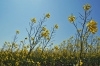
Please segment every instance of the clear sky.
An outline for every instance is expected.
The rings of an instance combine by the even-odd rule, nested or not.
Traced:
[[[98,29],[99,29],[97,33],[95,34],[98,36],[100,36],[100,19],[99,21],[100,17],[100,10],[99,8],[100,4],[100,0],[0,0],[0,47],[2,47],[4,42],[6,41],[10,41],[10,43],[13,39],[14,34],[15,36],[15,31],[18,30],[20,30],[20,34],[18,36],[18,43],[26,37],[27,37],[27,33],[25,28],[29,28],[29,23],[30,21],[31,23],[30,18],[36,17],[38,22],[44,15],[44,14],[49,13],[51,14],[50,18],[48,19],[47,20],[45,23],[46,24],[48,29],[52,29],[51,28],[54,24],[58,24],[59,25],[59,29],[56,32],[56,34],[54,39],[54,41],[55,39],[54,44],[59,44],[64,40],[70,38],[70,36],[75,35],[75,29],[73,25],[68,21],[68,16],[73,13],[73,16],[74,14],[77,18],[77,22],[78,21],[80,20],[79,16],[79,12],[83,14],[84,12],[83,8],[82,8],[84,4],[88,3],[92,6],[91,11],[92,9],[92,12],[90,16],[97,22],[98,22]],[[79,23],[78,26],[80,25]]]

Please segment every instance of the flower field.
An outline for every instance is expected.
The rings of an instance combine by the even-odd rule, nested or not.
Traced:
[[[19,45],[17,42],[18,34],[20,34],[20,31],[18,30],[16,30],[16,33],[14,37],[13,42],[7,42],[6,40],[3,46],[0,51],[0,66],[99,66],[100,64],[100,37],[96,36],[95,35],[95,34],[98,30],[97,23],[96,21],[90,18],[87,17],[90,16],[91,10],[90,11],[91,6],[90,4],[86,4],[83,6],[84,12],[84,14],[83,15],[79,13],[79,17],[83,21],[78,24],[82,26],[81,27],[79,30],[77,23],[74,21],[76,21],[76,17],[72,14],[68,17],[69,22],[76,28],[76,33],[75,35],[70,37],[68,40],[64,40],[58,45],[54,45],[52,41],[54,41],[51,39],[53,39],[57,29],[59,29],[59,28],[58,24],[56,24],[52,27],[51,31],[48,29],[47,29],[45,24],[46,20],[50,18],[50,13],[45,14],[45,16],[39,21],[37,26],[34,26],[35,22],[36,24],[37,22],[36,18],[31,18],[31,22],[29,24],[30,29],[28,30],[26,27],[27,34],[28,32],[28,37],[25,37],[25,39],[21,40]],[[30,43],[26,44],[26,42],[27,41]]]

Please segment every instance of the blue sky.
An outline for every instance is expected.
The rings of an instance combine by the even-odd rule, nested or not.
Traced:
[[[29,22],[31,22],[30,19],[31,18],[37,17],[36,18],[38,22],[44,15],[44,14],[49,13],[51,14],[50,18],[48,19],[47,20],[45,23],[46,24],[48,29],[52,29],[51,28],[54,24],[58,24],[59,25],[59,29],[56,32],[56,34],[54,39],[54,41],[55,39],[54,44],[59,44],[64,40],[70,38],[70,36],[75,35],[75,29],[73,25],[68,21],[68,16],[72,13],[77,17],[77,21],[81,20],[80,19],[79,16],[79,12],[83,14],[84,12],[83,8],[82,8],[84,4],[88,3],[92,6],[91,11],[92,9],[92,12],[90,16],[97,22],[98,22],[98,28],[100,28],[100,8],[99,10],[100,3],[99,0],[90,0],[92,1],[88,0],[0,0],[0,47],[2,47],[2,46],[5,41],[10,41],[10,43],[13,39],[14,34],[15,36],[15,31],[18,30],[20,30],[20,34],[18,36],[18,43],[26,37],[27,37],[27,33],[25,28],[29,28]],[[98,36],[100,36],[100,29],[99,29],[97,33],[95,34]],[[77,25],[80,26],[80,24]]]

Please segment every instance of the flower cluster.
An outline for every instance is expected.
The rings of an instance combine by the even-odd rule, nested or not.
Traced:
[[[83,9],[86,11],[90,9],[91,8],[90,4],[87,4],[83,6]]]
[[[77,47],[74,41],[73,43],[70,42],[74,40],[74,36],[72,39],[72,37],[68,39],[67,43],[65,42],[66,40],[63,41],[63,43],[62,41],[60,45],[57,45],[53,47],[47,48],[45,49],[43,54],[40,53],[42,53],[42,49],[40,48],[43,48],[38,46],[36,49],[33,50],[29,56],[30,57],[27,57],[29,45],[22,46],[25,48],[21,49],[21,47],[19,50],[19,46],[18,44],[14,44],[18,46],[18,47],[15,48],[15,51],[12,52],[11,50],[11,46],[8,45],[12,45],[11,43],[7,42],[5,42],[5,46],[4,50],[0,51],[0,62],[1,60],[0,64],[1,64],[0,66],[5,66],[3,65],[10,66],[8,65],[13,66],[11,65],[17,66],[21,65],[26,66],[50,66],[48,65],[53,66],[59,66],[57,65],[64,66],[69,66],[71,63],[71,66],[75,65],[78,66],[79,66],[80,63],[80,66],[85,66],[85,62],[86,64],[90,64],[90,62],[93,63],[97,63],[100,61],[96,61],[100,59],[100,46],[96,46],[99,44],[100,44],[98,41],[98,44],[97,42],[95,46],[91,45],[92,46],[91,48],[89,44],[88,44],[89,46],[83,48],[85,54],[82,55],[82,59],[80,60],[78,60],[80,56],[79,57],[80,53],[80,50],[79,52],[80,46]],[[88,49],[86,52],[85,49],[88,48]],[[97,39],[99,38],[95,39],[95,40],[99,40]],[[78,43],[78,40],[77,41]]]
[[[94,34],[94,33],[98,31],[97,24],[98,23],[93,20],[89,21],[91,22],[88,22],[86,26],[87,26],[89,31]]]
[[[50,13],[47,13],[49,14],[45,14],[47,15],[44,17],[49,18],[50,18]]]
[[[76,18],[74,17],[76,16],[70,15],[68,18],[68,19],[72,24],[74,22]]]
[[[56,24],[55,23],[55,27],[57,30],[59,26]]]
[[[31,18],[31,21],[34,23],[36,23],[36,18]]]
[[[50,31],[48,30],[44,27],[42,28],[43,32],[42,30],[41,35],[42,36],[48,39],[49,41],[50,38],[49,37]]]

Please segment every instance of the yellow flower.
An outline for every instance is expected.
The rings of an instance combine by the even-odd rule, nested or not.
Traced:
[[[75,16],[71,15],[68,17],[68,19],[70,22],[74,22],[75,20]]]
[[[41,32],[41,36],[45,35],[44,34],[44,32]]]
[[[59,28],[57,27],[59,27],[56,23],[54,27],[57,29]]]
[[[98,30],[98,28],[94,29],[92,29],[94,30],[90,32],[93,34],[95,34]]]
[[[47,15],[46,13],[46,18],[50,18],[50,13],[48,13]]]
[[[44,31],[48,34],[50,34],[50,31],[48,30]]]
[[[19,34],[21,32],[18,30],[16,30],[16,34]]]
[[[31,62],[34,64],[34,63],[33,59]]]
[[[83,63],[80,59],[80,66],[82,66]]]
[[[19,62],[16,62],[15,65],[18,66],[19,64]]]
[[[80,60],[78,64],[77,62],[76,66],[79,66],[79,64],[80,62],[80,66],[83,66],[81,65],[84,63]]]
[[[58,46],[54,46],[54,49],[59,50]]]
[[[41,35],[42,36],[46,38],[48,36],[48,32],[42,32]]]
[[[37,66],[41,66],[39,61],[38,63],[37,61]]]
[[[49,36],[50,32],[48,29],[47,31],[45,27],[42,28],[43,32],[42,31],[41,36],[45,37],[45,38]]]
[[[31,60],[29,59],[27,59],[27,62],[31,62]]]
[[[34,23],[36,23],[36,18],[31,18],[31,21]]]
[[[88,10],[91,8],[90,4],[87,4],[83,6],[83,9],[87,11]]]
[[[16,56],[19,57],[20,56],[17,52]]]
[[[95,25],[97,25],[97,21],[96,23],[93,19],[90,21],[90,24]]]
[[[93,34],[96,34],[94,33],[98,31],[97,25],[97,21],[96,23],[94,20],[90,20],[92,21],[88,22],[86,26],[87,26],[89,31]]]

